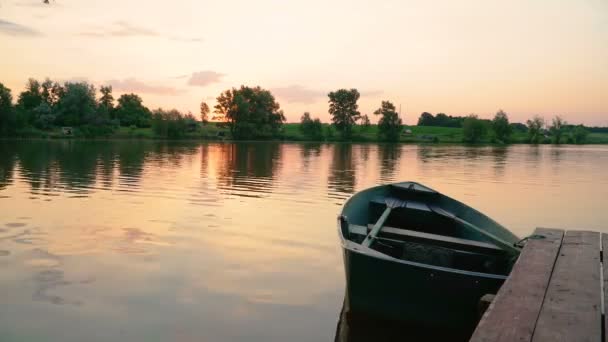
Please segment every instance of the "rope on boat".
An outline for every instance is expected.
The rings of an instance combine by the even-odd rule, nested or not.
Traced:
[[[530,239],[544,239],[545,237],[544,235],[536,234],[532,234],[524,238],[513,244],[514,246],[519,248],[523,248]]]

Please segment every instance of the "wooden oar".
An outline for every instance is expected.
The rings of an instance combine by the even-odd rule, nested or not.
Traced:
[[[385,201],[387,207],[383,213],[373,227],[362,243],[363,246],[369,247],[380,231],[391,212],[393,208],[405,207],[407,202],[394,198],[386,198]]]
[[[500,238],[470,223],[439,207],[429,205],[429,208],[434,212],[438,214],[452,219],[461,224],[467,228],[475,231],[487,237],[492,241],[498,245],[503,248],[508,252],[515,255],[519,255],[521,250],[513,245],[513,244],[503,240]]]

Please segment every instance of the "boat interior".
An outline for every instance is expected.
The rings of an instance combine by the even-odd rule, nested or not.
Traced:
[[[397,259],[430,265],[468,271],[504,275],[508,274],[517,256],[513,251],[497,242],[490,236],[484,235],[483,227],[478,227],[473,223],[464,220],[448,209],[449,205],[442,203],[440,194],[419,184],[406,182],[387,186],[383,189],[374,191],[352,204],[351,210],[341,217],[341,228],[347,239]]]

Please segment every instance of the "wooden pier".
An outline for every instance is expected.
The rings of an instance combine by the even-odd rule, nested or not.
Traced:
[[[606,319],[604,313],[605,306],[608,271],[602,261],[602,246],[608,246],[608,234],[585,231],[566,231],[558,229],[537,228],[533,236],[529,238],[510,275],[484,314],[470,341],[519,341],[545,342],[566,341],[606,341]]]

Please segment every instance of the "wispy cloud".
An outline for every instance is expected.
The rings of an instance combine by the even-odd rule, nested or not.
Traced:
[[[129,78],[122,80],[112,80],[106,81],[106,84],[112,85],[113,89],[119,92],[138,92],[151,94],[170,95],[176,95],[184,92],[182,90],[172,87],[157,85],[148,84],[138,80],[134,78]]]
[[[0,19],[0,33],[15,36],[20,36],[31,37],[42,36],[42,33],[32,28],[23,25],[8,21]]]
[[[193,73],[188,81],[188,85],[193,86],[198,86],[202,87],[206,86],[210,84],[221,82],[222,77],[226,75],[213,71],[201,71]]]
[[[203,42],[203,39],[199,37],[195,37],[191,38],[178,36],[171,36],[167,39],[174,41],[188,43],[199,43]]]
[[[307,104],[315,102],[319,98],[327,95],[327,92],[318,90],[314,90],[306,88],[300,85],[291,85],[291,86],[276,88],[271,89],[274,94],[278,97],[287,101],[291,103],[303,103]]]
[[[119,38],[128,37],[163,37],[172,41],[188,43],[199,43],[203,41],[203,39],[199,37],[188,37],[177,35],[169,35],[163,34],[155,30],[129,23],[125,21],[116,21],[108,27],[96,28],[80,32],[79,35],[83,36],[100,38],[105,37],[115,37]]]
[[[117,21],[110,28],[106,28],[99,30],[81,32],[80,35],[94,37],[153,37],[161,35],[153,30],[141,27],[136,26],[123,21]]]

